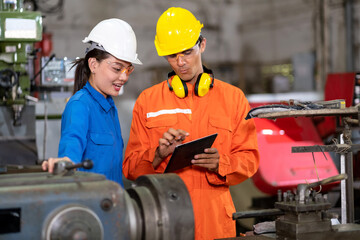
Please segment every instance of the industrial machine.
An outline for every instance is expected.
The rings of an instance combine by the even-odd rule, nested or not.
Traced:
[[[265,222],[259,223],[254,226],[254,231],[246,234],[247,235],[235,239],[248,239],[269,240],[273,239],[284,240],[306,240],[310,239],[319,240],[335,240],[339,239],[346,240],[360,239],[360,225],[352,223],[342,224],[337,220],[338,216],[334,213],[330,211],[331,205],[327,198],[327,195],[320,194],[313,189],[317,187],[342,180],[347,178],[347,174],[340,174],[320,181],[307,184],[298,184],[296,193],[289,191],[283,192],[279,189],[278,196],[278,200],[275,204],[275,209],[268,209],[233,213],[233,219],[249,218],[263,216],[278,216],[275,222]]]
[[[310,153],[299,153],[295,154],[291,152],[292,147],[297,146],[303,146],[322,145],[323,143],[311,119],[303,117],[297,118],[280,118],[275,121],[267,119],[262,119],[258,118],[254,119],[256,125],[260,155],[261,159],[259,169],[252,179],[256,187],[265,193],[274,196],[276,195],[278,190],[285,191],[295,189],[297,185],[305,181],[312,182],[332,176],[337,175],[338,171],[331,155],[327,152],[324,153],[320,152],[312,154]],[[333,184],[325,186],[323,190],[327,190],[335,185]],[[261,104],[252,104],[252,108]]]
[[[78,165],[69,165],[65,162],[58,163],[55,168],[54,174],[43,172],[0,174],[0,239],[4,240],[33,239],[43,240],[58,239],[74,239],[103,240],[128,239],[133,240],[182,239],[194,239],[194,222],[193,211],[190,197],[186,187],[180,178],[175,174],[148,175],[139,177],[129,189],[125,190],[117,183],[107,180],[103,175],[72,170],[76,167],[91,167],[86,161]]]
[[[356,224],[356,206],[359,201],[354,201],[353,151],[358,151],[360,145],[351,143],[351,129],[359,127],[359,105],[351,107],[347,107],[300,110],[288,110],[282,111],[274,110],[257,115],[257,130],[264,134],[272,137],[259,136],[259,146],[271,145],[275,147],[284,142],[288,143],[286,147],[292,151],[281,150],[278,152],[285,153],[287,157],[274,153],[265,156],[273,156],[265,159],[270,160],[269,166],[263,164],[253,178],[255,185],[261,190],[272,195],[277,194],[277,198],[274,202],[275,209],[266,208],[262,210],[256,210],[234,213],[233,219],[257,218],[257,224],[253,225],[254,231],[239,239],[264,239],[295,240],[312,239],[316,240],[349,239],[360,239],[360,225]],[[321,141],[313,124],[304,117],[322,117],[331,116],[337,122],[342,124],[336,129],[340,134],[340,142],[334,140],[333,144],[320,145]],[[341,209],[332,208],[335,202],[331,202],[327,190],[335,184],[340,184]],[[340,155],[339,171],[343,174],[336,175],[338,171],[333,162],[328,160],[330,151]],[[259,148],[261,157],[273,150],[265,148]],[[276,119],[276,128],[267,121]],[[317,176],[321,181],[310,180],[312,175]],[[291,157],[291,153],[295,155],[302,154],[300,158]],[[288,127],[291,123],[296,123],[292,129]],[[277,171],[281,172],[282,176],[277,178]],[[296,185],[296,192],[291,185]],[[310,164],[314,164],[313,171]],[[276,221],[271,221],[274,217],[276,217]],[[267,221],[259,221],[263,218]],[[288,161],[294,159],[298,161]],[[279,171],[278,166],[282,167]],[[331,176],[326,178],[327,174]],[[272,165],[272,169],[268,167]]]
[[[33,70],[34,43],[42,39],[42,17],[40,12],[28,11],[23,7],[23,0],[1,0],[0,5],[0,124],[0,165],[8,163],[15,164],[35,164],[38,158],[37,154],[35,136],[35,105],[30,103],[37,100],[30,95]],[[14,152],[18,153],[14,156]]]

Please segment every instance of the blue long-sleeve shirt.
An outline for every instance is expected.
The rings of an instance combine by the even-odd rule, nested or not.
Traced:
[[[83,160],[87,159],[91,159],[95,165],[90,170],[80,169],[78,170],[93,172],[105,175],[107,179],[115,181],[123,186],[122,177],[122,172],[123,150],[124,144],[121,134],[121,130],[116,107],[111,96],[106,98],[92,87],[88,82],[84,87],[73,95],[68,102],[62,115],[61,130],[61,137],[59,147],[58,157],[69,157],[75,163],[79,163]]]

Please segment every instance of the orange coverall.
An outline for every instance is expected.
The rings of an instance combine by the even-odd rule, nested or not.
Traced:
[[[257,148],[257,139],[255,125],[253,119],[244,120],[250,109],[248,102],[242,91],[238,88],[219,80],[215,79],[214,86],[205,96],[199,97],[194,94],[192,85],[187,83],[189,93],[187,97],[180,99],[174,93],[170,91],[166,81],[153,86],[145,90],[139,95],[133,110],[133,118],[123,166],[123,173],[126,178],[133,180],[142,175],[147,174],[163,173],[171,156],[167,156],[155,170],[152,165],[156,149],[162,136],[169,128],[182,129],[190,133],[184,142],[186,142],[215,133],[219,133],[212,147],[217,148],[220,154],[218,173],[213,172],[201,167],[190,166],[176,172],[186,184],[192,201],[195,221],[195,239],[203,239],[207,240],[217,238],[236,237],[235,221],[231,219],[235,209],[228,186],[238,184],[252,176],[257,171],[259,163],[259,154]]]

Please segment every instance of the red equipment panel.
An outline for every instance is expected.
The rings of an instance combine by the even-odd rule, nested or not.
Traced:
[[[324,100],[344,99],[346,102],[346,107],[348,107],[352,106],[353,102],[354,91],[355,81],[355,77],[356,73],[352,72],[350,73],[336,73],[328,74],[324,93]]]
[[[346,107],[349,107],[353,105],[354,90],[355,82],[355,77],[356,73],[350,72],[352,73],[334,73],[328,74],[325,86],[324,95],[324,100],[328,100],[343,99],[346,101]],[[328,116],[330,117],[318,117],[313,120],[316,122],[316,127],[321,137],[325,138],[335,133],[336,127],[336,121],[335,117]]]

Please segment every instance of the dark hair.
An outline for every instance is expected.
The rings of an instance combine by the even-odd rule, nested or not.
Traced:
[[[111,55],[110,54],[104,51],[98,49],[94,49],[90,51],[89,51],[84,58],[82,58],[78,59],[73,62],[72,68],[76,66],[75,73],[74,85],[73,94],[74,94],[78,91],[83,88],[88,81],[91,73],[88,63],[88,59],[91,58],[96,58],[97,61],[101,61],[109,57]]]
[[[204,37],[200,34],[200,35],[195,45],[199,44],[200,45]]]

